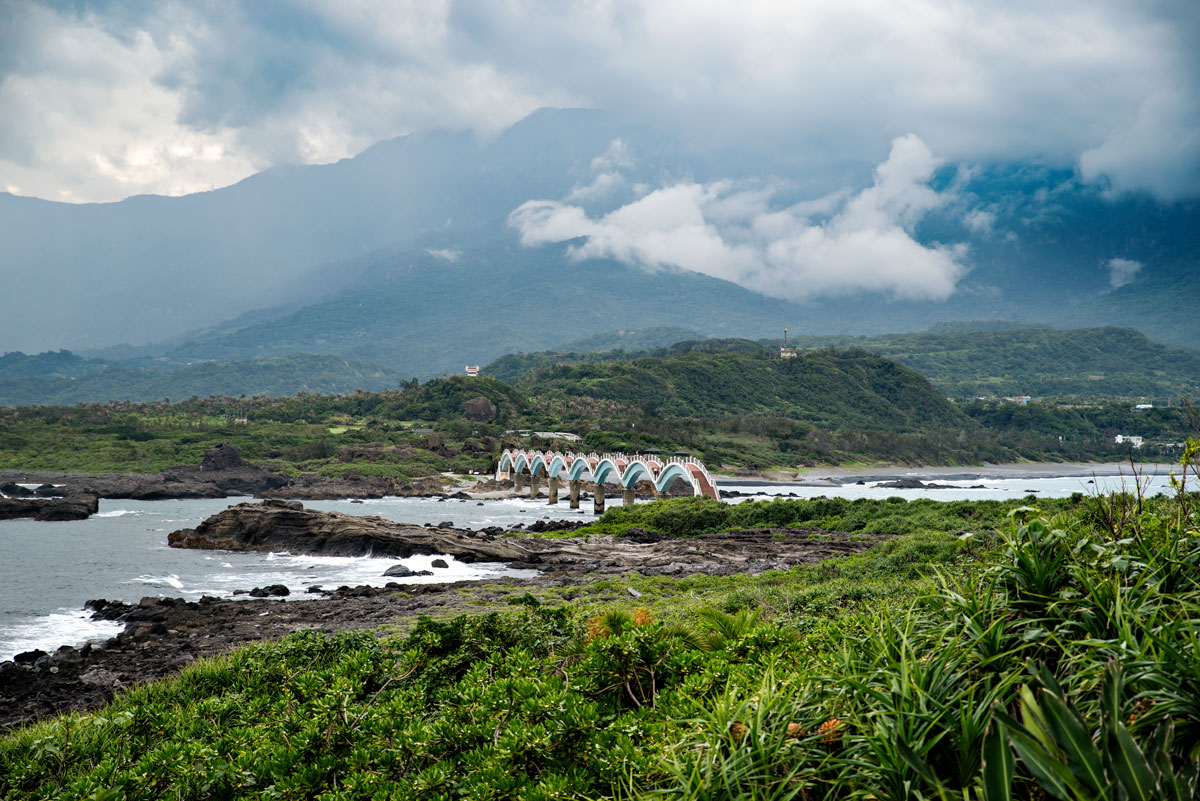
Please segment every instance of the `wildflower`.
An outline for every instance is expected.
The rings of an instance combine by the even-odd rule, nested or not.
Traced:
[[[840,736],[840,731],[842,724],[842,719],[834,717],[823,722],[819,728],[819,733],[824,744],[832,744],[836,742]]]

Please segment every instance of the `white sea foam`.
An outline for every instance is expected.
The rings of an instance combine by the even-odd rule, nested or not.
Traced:
[[[100,518],[115,518],[127,516],[138,516],[146,514],[141,510],[129,510],[121,509],[96,513],[94,516]]]
[[[91,620],[91,612],[60,609],[47,615],[24,621],[5,627],[0,642],[0,660],[11,660],[16,654],[35,649],[51,652],[63,644],[81,645],[85,642],[110,638],[122,630],[124,624],[114,621]]]
[[[175,574],[171,574],[164,576],[154,576],[142,574],[130,582],[157,585],[166,585],[178,590],[184,590],[184,585],[179,576]]]

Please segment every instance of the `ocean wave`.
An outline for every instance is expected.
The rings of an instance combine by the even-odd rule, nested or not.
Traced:
[[[74,611],[61,609],[47,615],[18,623],[8,627],[0,634],[0,661],[12,659],[16,654],[35,649],[51,652],[64,644],[79,645],[91,641],[110,638],[123,630],[124,624],[116,621],[92,620],[90,613],[82,610]]]
[[[146,511],[140,510],[125,510],[113,510],[97,513],[92,516],[99,518],[114,518],[126,516],[137,516],[144,515]]]
[[[137,583],[166,585],[178,590],[182,590],[184,585],[177,574],[170,574],[166,576],[152,576],[144,574],[126,582],[127,583]]]

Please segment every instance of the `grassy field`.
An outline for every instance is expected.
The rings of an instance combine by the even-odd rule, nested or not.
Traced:
[[[568,799],[581,798],[771,799],[932,798],[1190,799],[1196,797],[1200,754],[1200,495],[1181,491],[1172,497],[1109,496],[975,513],[973,533],[954,533],[966,507],[919,503],[864,506],[861,529],[892,524],[907,511],[911,534],[886,541],[863,554],[756,577],[611,578],[575,586],[508,593],[507,610],[422,621],[402,636],[297,634],[188,667],[175,679],[136,688],[103,710],[38,723],[0,740],[0,785],[6,798]],[[690,509],[707,517],[684,533],[782,513],[788,503],[764,504]],[[665,502],[637,508],[644,525],[675,519],[683,505]],[[606,515],[600,526],[628,523]]]

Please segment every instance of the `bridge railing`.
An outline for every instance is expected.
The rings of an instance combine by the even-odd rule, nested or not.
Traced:
[[[507,456],[510,462],[515,462],[518,456],[524,456],[526,463],[532,463],[535,458],[540,457],[547,465],[557,456],[564,456],[571,464],[577,459],[585,459],[588,465],[588,472],[592,473],[592,465],[606,459],[617,465],[617,476],[620,481],[631,462],[638,461],[648,465],[657,464],[659,469],[650,471],[657,478],[670,465],[674,464],[683,467],[693,485],[693,488],[699,495],[703,490],[694,474],[699,474],[713,491],[717,493],[717,483],[703,463],[693,457],[660,457],[653,455],[630,454],[621,452],[590,453],[586,454],[573,452],[527,450],[516,448],[508,448],[502,452],[500,462]],[[497,463],[496,478],[500,478],[502,471]]]

